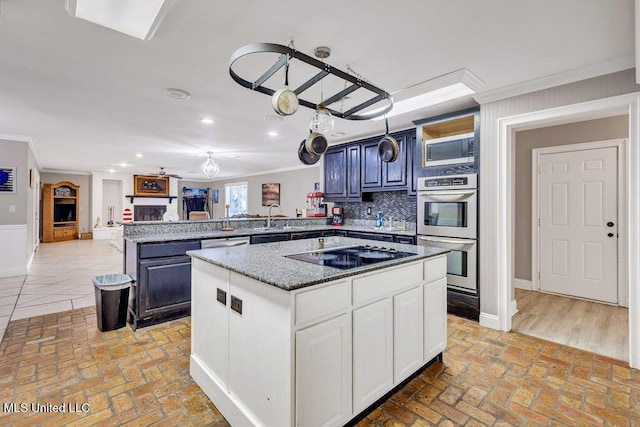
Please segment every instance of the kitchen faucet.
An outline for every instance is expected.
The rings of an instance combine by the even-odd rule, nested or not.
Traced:
[[[268,216],[267,223],[267,227],[268,229],[271,225],[271,209],[274,207],[278,207],[279,211],[282,212],[280,205],[274,203],[269,206]]]

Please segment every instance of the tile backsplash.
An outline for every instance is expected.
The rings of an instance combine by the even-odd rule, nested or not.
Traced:
[[[357,202],[337,203],[334,205],[343,207],[345,220],[371,220],[375,219],[376,212],[381,211],[384,217],[392,216],[394,220],[405,220],[410,223],[415,223],[417,219],[417,203],[415,198],[408,198],[406,191],[394,191],[390,192],[376,192],[372,193],[372,202]],[[367,208],[371,207],[371,215],[367,215]]]

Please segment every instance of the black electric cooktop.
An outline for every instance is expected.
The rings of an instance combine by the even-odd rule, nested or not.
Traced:
[[[329,250],[310,252],[288,255],[285,257],[314,264],[346,270],[376,263],[417,255],[413,253],[398,251],[396,249],[374,246],[365,245]]]

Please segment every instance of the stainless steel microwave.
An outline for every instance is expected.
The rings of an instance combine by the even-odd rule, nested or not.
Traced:
[[[461,134],[432,139],[425,140],[423,153],[424,155],[424,167],[471,163],[475,162],[474,153],[474,133]]]

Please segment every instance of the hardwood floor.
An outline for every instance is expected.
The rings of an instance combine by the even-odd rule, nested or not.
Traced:
[[[512,331],[584,350],[628,362],[629,358],[628,317],[628,309],[604,304],[561,296],[538,292],[516,289],[515,295],[519,312],[512,318]]]

